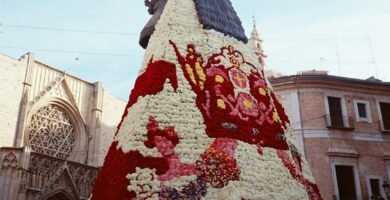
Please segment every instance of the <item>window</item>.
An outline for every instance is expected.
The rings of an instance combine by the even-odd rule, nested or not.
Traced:
[[[379,179],[370,179],[369,184],[370,182],[370,186],[371,194],[370,198],[376,198],[380,197],[381,193],[380,195],[380,186]]]
[[[358,113],[360,118],[367,118],[366,104],[362,103],[358,103],[357,105],[358,109]]]
[[[355,107],[356,121],[359,122],[365,122],[372,123],[371,111],[370,110],[370,105],[368,101],[356,100],[354,102]]]
[[[328,123],[331,127],[344,127],[344,122],[342,109],[341,102],[341,98],[337,97],[330,97],[329,95],[328,99],[329,113],[329,120],[330,124]]]
[[[355,200],[357,199],[355,183],[354,172],[354,167],[352,166],[336,165],[335,168],[336,173],[338,190],[339,196],[338,200]]]
[[[362,189],[360,183],[358,168],[358,164],[357,153],[356,151],[351,149],[335,149],[330,151],[328,149],[329,160],[331,164],[332,168],[332,176],[334,193],[335,199],[340,200],[362,200]],[[344,154],[347,152],[351,152],[348,154]],[[356,152],[356,153],[352,153],[352,151]]]
[[[383,183],[383,177],[379,175],[368,175],[366,178],[368,191],[369,199],[384,199],[385,195],[384,191],[382,187]]]
[[[380,102],[379,104],[381,115],[381,120],[382,118],[381,124],[383,132],[384,131],[390,131],[390,103],[388,103]]]

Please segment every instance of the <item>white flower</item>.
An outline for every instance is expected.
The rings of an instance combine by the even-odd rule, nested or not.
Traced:
[[[158,200],[158,193],[160,189],[159,187],[159,183],[157,179],[156,170],[154,169],[144,169],[136,168],[136,172],[132,174],[129,174],[125,177],[130,180],[130,184],[127,189],[129,190],[127,191],[135,191],[138,199],[153,200]]]

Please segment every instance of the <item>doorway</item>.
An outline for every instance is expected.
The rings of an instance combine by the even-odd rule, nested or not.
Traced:
[[[336,165],[335,167],[336,171],[337,183],[339,195],[339,200],[355,200],[357,199],[355,183],[354,168],[353,166]]]
[[[45,200],[72,200],[72,198],[69,198],[69,196],[62,192],[58,192],[60,193],[57,193],[46,198]]]

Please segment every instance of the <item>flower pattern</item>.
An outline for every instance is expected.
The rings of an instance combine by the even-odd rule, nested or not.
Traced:
[[[196,167],[201,173],[201,177],[213,187],[218,188],[222,188],[226,186],[231,181],[238,180],[240,172],[238,168],[237,164],[234,158],[224,152],[220,151],[216,151],[215,149],[211,148],[201,155],[201,159],[196,163]]]
[[[224,137],[237,139],[250,144],[261,144],[261,146],[269,147],[277,149],[287,150],[288,146],[283,137],[289,121],[287,117],[281,118],[278,116],[286,116],[284,110],[277,101],[272,91],[264,89],[268,87],[265,80],[263,71],[259,71],[252,63],[246,61],[242,53],[236,50],[231,46],[221,48],[219,53],[213,54],[207,59],[204,59],[196,50],[195,46],[190,43],[187,47],[187,54],[183,57],[174,41],[169,41],[174,49],[179,63],[182,67],[183,73],[196,95],[196,103],[199,109],[205,118],[206,132],[209,137],[217,138]],[[236,127],[240,134],[235,133],[237,132],[229,127]],[[225,129],[227,124],[232,125]],[[207,60],[207,63],[202,61]]]

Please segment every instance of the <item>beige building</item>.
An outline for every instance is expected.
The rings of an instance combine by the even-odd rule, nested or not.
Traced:
[[[33,54],[29,53],[16,60],[0,53],[0,125],[1,129],[0,136],[0,200],[54,199],[64,200],[69,199],[87,199],[90,194],[92,183],[98,171],[98,167],[102,165],[105,155],[112,140],[116,126],[120,119],[126,103],[111,96],[102,86],[100,82],[90,83],[35,60]]]
[[[300,144],[302,154],[306,156],[325,200],[352,200],[369,199],[373,196],[378,195],[385,196],[382,186],[383,182],[389,180],[390,170],[390,83],[373,79],[363,80],[332,76],[324,72],[312,71],[293,76],[282,77],[271,79],[271,83],[289,115],[296,137]]]

